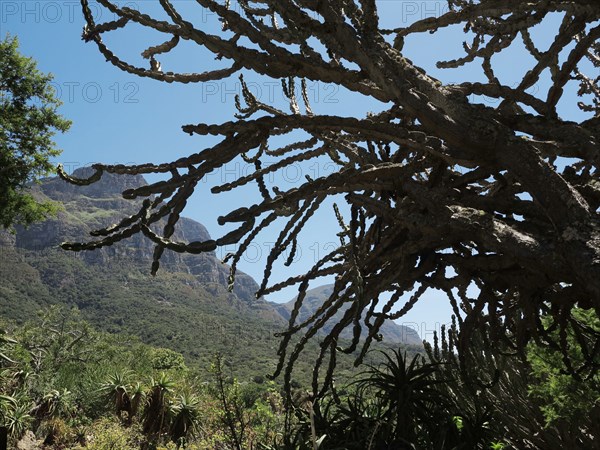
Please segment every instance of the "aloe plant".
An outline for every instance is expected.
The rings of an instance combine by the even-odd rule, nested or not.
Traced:
[[[175,403],[171,407],[170,411],[173,418],[170,430],[171,439],[175,442],[179,442],[195,432],[198,426],[200,416],[199,403],[199,398],[193,394],[185,393],[180,395]]]
[[[100,391],[104,393],[107,399],[114,405],[115,413],[120,419],[125,420],[130,421],[132,415],[131,400],[128,390],[129,387],[126,381],[126,378],[129,372],[117,372],[111,375],[110,375],[107,381],[100,386]],[[122,412],[127,412],[127,418],[123,419]]]
[[[173,390],[175,383],[163,372],[158,379],[151,379],[151,386],[147,398],[147,404],[144,411],[143,430],[145,434],[149,435],[161,433],[165,424],[165,420],[167,412],[167,403],[166,394]]]
[[[0,396],[0,407],[3,411],[2,414],[3,424],[7,429],[8,435],[16,439],[21,437],[29,427],[34,418],[30,414],[31,407],[24,402],[8,396]]]

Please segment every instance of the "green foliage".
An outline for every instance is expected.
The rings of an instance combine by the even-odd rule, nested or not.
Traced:
[[[393,350],[390,354],[385,352],[386,361],[378,366],[370,366],[364,376],[357,381],[359,390],[374,390],[380,413],[378,420],[384,427],[391,425],[395,428],[388,431],[390,442],[415,441],[419,435],[424,433],[429,435],[445,425],[445,410],[451,401],[436,387],[439,381],[435,379],[434,375],[437,368],[435,364],[424,361],[421,355],[415,355],[409,363],[401,351]]]
[[[427,359],[419,355],[408,359],[401,351],[387,351],[381,364],[372,364],[350,384],[334,390],[323,398],[315,399],[301,392],[292,397],[290,406],[293,416],[287,420],[286,435],[265,449],[309,449],[318,443],[320,450],[380,448],[436,450],[526,448],[536,449],[557,448],[593,448],[595,436],[599,435],[594,428],[586,426],[589,418],[571,418],[544,426],[543,404],[528,395],[528,389],[536,381],[527,362],[509,354],[508,350],[498,344],[491,346],[485,334],[476,333],[469,335],[469,344],[458,353],[456,324],[435,338],[433,346],[427,345]],[[593,418],[594,408],[587,411]],[[588,384],[587,388],[592,389],[594,384]],[[577,358],[573,357],[573,364],[577,363]]]
[[[15,340],[7,336],[6,330],[0,329],[0,364],[7,363],[11,364],[15,362],[9,358],[6,354],[5,348],[13,344],[17,344]]]
[[[55,389],[52,390],[43,397],[42,402],[37,409],[36,415],[40,417],[48,417],[52,418],[57,417],[67,417],[72,416],[75,410],[75,406],[73,402],[73,394],[68,389],[64,388],[61,392]]]
[[[16,331],[16,336],[22,349],[27,352],[21,363],[22,368],[32,375],[27,386],[33,397],[41,402],[49,392],[69,390],[72,394],[74,403],[84,404],[92,410],[101,413],[105,410],[96,391],[101,379],[105,378],[107,372],[113,370],[109,365],[125,365],[128,358],[134,358],[129,351],[120,355],[113,353],[110,343],[110,338],[94,331],[81,317],[77,310],[57,307],[51,308]]]
[[[57,210],[56,204],[49,202],[39,202],[30,194],[27,184],[53,172],[53,167],[49,159],[60,153],[52,139],[56,131],[66,132],[72,124],[57,113],[57,109],[60,104],[50,83],[52,76],[41,73],[32,59],[22,56],[18,50],[18,39],[8,36],[0,42],[0,117],[0,205],[0,225],[7,229],[16,224],[27,225],[40,220]]]
[[[10,406],[7,410],[4,416],[4,426],[7,427],[9,435],[15,438],[21,437],[25,432],[33,421],[33,417],[29,414],[30,406],[25,402],[18,402],[15,404]]]
[[[151,380],[150,388],[147,394],[147,406],[144,412],[143,421],[143,430],[146,435],[160,435],[167,423],[166,418],[168,410],[167,394],[173,391],[175,384],[164,372],[159,377]]]
[[[573,327],[569,326],[565,338],[568,349],[568,360],[564,359],[559,353],[545,346],[532,343],[528,346],[527,358],[531,365],[534,380],[529,386],[530,394],[542,403],[541,407],[548,425],[560,422],[574,422],[589,431],[598,425],[594,424],[600,416],[600,377],[597,372],[597,368],[600,363],[600,357],[597,353],[594,359],[596,367],[585,364],[585,358],[581,351],[582,346],[576,344],[576,340],[584,338],[574,333]],[[600,320],[594,311],[574,308],[572,312],[573,320],[595,331],[600,333]],[[568,365],[577,368],[579,376],[575,377],[567,373]],[[558,331],[553,331],[554,338],[558,340]]]
[[[438,386],[439,382],[435,376],[438,364],[427,362],[418,354],[408,361],[403,351],[392,351],[383,355],[385,359],[381,364],[369,366],[355,381],[348,385],[346,393],[334,391],[332,395],[314,402],[304,400],[296,403],[296,414],[300,428],[304,427],[304,438],[295,438],[297,442],[316,441],[324,436],[320,448],[358,450],[366,448],[412,448],[425,449],[452,448],[443,446],[458,432],[452,420],[453,411],[451,401]],[[315,431],[308,429],[314,425]]]
[[[151,350],[151,358],[152,368],[156,370],[169,370],[169,369],[178,371],[182,370],[186,370],[185,361],[182,354],[166,348],[156,348]]]
[[[225,449],[318,450],[409,449],[437,450],[525,448],[592,448],[595,430],[589,426],[582,408],[578,417],[564,416],[545,424],[543,411],[544,403],[527,395],[532,386],[548,394],[546,379],[532,376],[527,362],[503,355],[505,349],[488,347],[485,338],[478,334],[472,335],[467,350],[457,354],[455,327],[443,332],[428,349],[428,356],[408,356],[402,349],[369,354],[370,364],[349,383],[335,387],[322,398],[314,398],[300,387],[286,395],[275,382],[256,376],[250,381],[240,381],[233,374],[233,368],[221,354],[214,356],[209,378],[202,372],[186,366],[181,355],[169,349],[150,347],[134,339],[98,332],[82,319],[78,310],[54,306],[23,326],[5,325],[2,366],[0,390],[0,422],[10,428],[12,444],[28,429],[49,449],[176,449]],[[534,355],[547,363],[541,350]],[[461,358],[468,358],[469,364],[461,367]]]
[[[92,450],[139,450],[140,444],[143,440],[142,436],[137,428],[124,428],[114,419],[103,417],[94,423],[89,429],[86,438],[85,446],[74,448],[77,450],[81,449]]]
[[[570,420],[546,426],[542,402],[530,393],[531,387],[538,382],[532,374],[531,365],[521,356],[513,354],[512,348],[498,342],[490,344],[489,330],[468,334],[468,345],[460,345],[457,328],[455,322],[449,330],[442,329],[442,333],[434,339],[434,345],[425,346],[429,359],[439,364],[436,378],[440,379],[439,389],[452,399],[453,406],[452,411],[454,422],[459,425],[459,433],[455,442],[467,448],[487,449],[491,446],[505,446],[509,448],[593,448],[595,436],[600,436],[596,431],[580,426],[587,420]]]
[[[0,418],[2,425],[6,424],[8,417],[14,409],[18,406],[18,402],[14,397],[7,395],[0,395]]]
[[[0,348],[2,357],[0,357],[0,425],[8,430],[8,435],[14,440],[23,435],[33,421],[34,418],[30,415],[31,406],[29,396],[20,390],[20,386],[26,378],[23,373],[19,368],[14,348],[17,341],[8,335],[5,329],[0,334]]]
[[[282,433],[285,425],[285,421],[283,399],[279,392],[275,389],[272,383],[254,403],[250,413],[250,422],[254,435],[254,440],[262,443],[273,442],[280,442],[282,439]]]
[[[240,383],[232,377],[224,375],[222,362],[219,376],[207,382],[200,372],[187,368],[181,354],[167,349],[150,347],[133,339],[98,332],[82,319],[78,310],[55,306],[21,326],[7,325],[4,348],[7,358],[4,379],[13,381],[0,384],[0,422],[10,427],[13,444],[25,430],[34,431],[37,440],[44,443],[48,449],[76,448],[81,449],[120,449],[138,448],[142,445],[152,448],[175,448],[167,442],[190,449],[225,448],[232,443],[231,430],[224,419],[230,414],[234,421],[241,417],[244,429],[241,438],[241,448],[256,447],[259,442],[276,441],[281,437],[283,411],[281,395],[275,382]],[[227,409],[223,408],[219,392],[224,392]]]
[[[109,376],[106,382],[101,385],[100,390],[105,395],[108,402],[114,406],[115,414],[123,420],[121,415],[124,411],[127,414],[125,418],[129,423],[132,418],[132,404],[130,396],[128,392],[129,387],[125,379],[127,374],[118,372]]]
[[[215,390],[215,394],[218,398],[222,406],[220,418],[225,427],[229,443],[235,450],[242,450],[245,446],[247,437],[246,433],[248,426],[249,419],[243,408],[244,402],[240,395],[238,382],[234,377],[229,383],[224,372],[224,362],[221,354],[216,354],[214,361],[211,367],[216,383]]]
[[[183,393],[177,398],[176,402],[171,405],[170,412],[172,419],[170,430],[170,435],[173,441],[177,443],[185,442],[187,437],[197,431],[200,419],[199,398],[193,394],[187,393]]]

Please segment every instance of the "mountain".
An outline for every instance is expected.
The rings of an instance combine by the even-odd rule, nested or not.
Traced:
[[[40,185],[34,187],[38,196],[60,202],[64,208],[57,218],[33,225],[29,229],[20,228],[16,236],[16,247],[36,251],[55,247],[64,241],[90,241],[89,232],[110,225],[125,216],[137,212],[141,203],[123,199],[121,194],[124,190],[147,185],[145,179],[140,175],[116,175],[105,172],[100,181],[88,186],[77,186],[69,184],[58,178],[47,179]],[[161,268],[173,272],[185,272],[195,276],[197,280],[213,290],[226,286],[229,268],[221,263],[214,252],[198,255],[182,254],[166,250],[161,259]],[[88,264],[112,264],[116,258],[137,260],[147,267],[154,249],[153,243],[140,234],[133,236],[124,242],[94,251],[84,251],[70,256],[80,257]],[[172,239],[176,241],[186,241],[211,239],[209,233],[202,224],[187,218],[182,218],[178,223]],[[254,298],[254,293],[257,289],[257,284],[250,276],[240,272],[236,279],[234,293],[241,299],[248,301]],[[73,173],[75,177],[86,178],[92,174],[92,168],[80,168]],[[160,224],[159,230],[164,224],[163,220]]]
[[[418,334],[414,329],[400,325],[391,321],[386,321],[382,326],[379,331],[386,342],[401,343],[409,345],[420,345],[422,341]],[[307,291],[299,312],[297,323],[306,319],[316,312],[319,307],[329,298],[333,291],[333,285],[324,285]],[[293,309],[296,298],[295,298],[286,303],[274,305],[279,315],[287,321]],[[342,317],[349,306],[344,306],[323,326],[323,332],[329,333],[333,327]],[[341,337],[347,339],[352,339],[352,330],[348,328],[342,332]],[[363,339],[368,335],[368,331],[364,326],[360,335]]]
[[[151,277],[149,273],[154,244],[142,235],[94,251],[68,252],[57,247],[63,241],[89,241],[89,231],[107,226],[136,211],[135,204],[120,195],[123,190],[147,184],[142,176],[111,175],[105,173],[100,181],[89,186],[73,186],[58,178],[49,178],[32,188],[38,197],[62,202],[63,209],[56,217],[27,228],[18,228],[15,234],[0,232],[0,318],[23,322],[51,304],[62,304],[78,307],[84,318],[100,330],[137,335],[146,343],[179,351],[194,365],[206,367],[215,351],[224,353],[239,374],[269,373],[274,366],[279,340],[272,335],[285,329],[287,322],[284,306],[253,297],[258,285],[249,275],[238,272],[233,293],[227,290],[229,267],[221,263],[214,252],[198,255],[182,254],[165,250],[157,276]],[[182,218],[178,224],[173,239],[183,241],[205,240],[211,238],[206,228],[194,220]],[[308,372],[314,352],[309,349],[307,357],[300,361],[301,372]],[[75,177],[88,177],[91,169],[83,168],[73,172]],[[402,341],[401,335],[396,332],[389,335],[391,344]],[[340,364],[350,366],[350,357],[345,363],[342,356]]]

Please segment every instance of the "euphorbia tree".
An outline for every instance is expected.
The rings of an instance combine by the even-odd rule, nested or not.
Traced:
[[[138,213],[94,234],[101,240],[62,245],[69,250],[96,249],[142,232],[156,244],[152,272],[156,273],[163,250],[197,253],[240,242],[239,250],[230,258],[233,279],[240,256],[261,230],[286,220],[268,259],[258,296],[298,283],[300,291],[280,348],[278,374],[283,368],[289,385],[291,367],[306,343],[343,305],[351,305],[321,344],[314,377],[326,357],[332,370],[341,330],[352,326],[355,338],[346,352],[358,347],[361,327],[370,331],[358,358],[359,362],[385,320],[401,318],[430,288],[444,291],[460,319],[464,346],[471,330],[487,322],[493,336],[520,350],[532,337],[563,351],[568,366],[567,340],[547,331],[572,327],[580,336],[588,366],[599,348],[598,336],[570,313],[575,306],[600,311],[599,138],[600,3],[595,0],[480,1],[448,0],[448,12],[394,28],[381,27],[377,1],[369,0],[240,0],[238,9],[212,0],[196,1],[222,23],[222,32],[211,32],[185,19],[176,2],[161,0],[161,19],[105,0],[97,1],[118,17],[116,21],[96,24],[87,0],[81,0],[86,24],[82,39],[93,42],[110,63],[131,74],[167,82],[206,82],[248,72],[280,80],[291,109],[289,113],[262,102],[243,84],[243,98],[236,101],[239,112],[234,121],[218,124],[189,124],[182,130],[193,135],[222,137],[218,144],[178,160],[140,165],[95,165],[96,173],[86,180],[62,177],[77,184],[93,183],[105,172],[121,174],[165,173],[167,179],[123,192],[125,199],[146,198]],[[235,210],[218,219],[220,224],[237,223],[239,228],[211,241],[182,243],[170,240],[188,199],[204,176],[240,157],[255,165],[255,172],[211,189],[214,194],[256,182],[262,197],[256,204]],[[274,262],[290,249],[293,254],[299,234],[326,199],[341,195],[349,205],[346,220],[339,214],[341,244],[303,275],[272,284],[270,277]],[[459,25],[464,31],[464,56],[436,63],[439,68],[453,68],[480,63],[485,81],[441,82],[405,57],[403,48],[418,33],[432,33]],[[305,80],[332,83],[381,105],[381,111],[358,118],[341,108],[337,115],[320,115],[309,104]],[[134,24],[165,35],[164,43],[143,50],[144,67],[122,59],[102,41],[105,34]],[[339,170],[284,191],[265,184],[265,176],[294,163],[328,157]],[[163,71],[159,60],[185,40],[214,53],[217,62],[195,74]],[[336,276],[334,292],[318,311],[300,324],[297,319],[309,282],[330,274]],[[519,50],[529,56],[529,66],[516,86],[501,83],[495,57]],[[553,18],[560,17],[550,47],[542,47],[530,32],[537,26],[551,27]],[[588,116],[575,122],[562,117],[558,104],[575,103]],[[160,234],[150,228],[161,218],[168,218]],[[548,88],[530,89],[549,73]],[[499,100],[494,105],[477,101],[479,95]],[[299,337],[289,353],[288,345],[293,334]],[[278,161],[266,167],[261,163],[267,157]],[[278,146],[282,136],[287,136],[290,144]],[[545,324],[540,320],[541,313],[552,319]]]

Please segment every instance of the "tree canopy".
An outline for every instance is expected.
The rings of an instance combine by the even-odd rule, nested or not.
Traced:
[[[600,64],[600,4],[596,0],[480,1],[448,0],[448,12],[394,28],[381,28],[377,2],[370,0],[241,0],[236,9],[212,0],[196,1],[221,21],[223,31],[215,34],[185,19],[175,2],[160,0],[161,18],[104,0],[97,1],[117,17],[116,21],[96,23],[87,0],[80,0],[86,22],[82,38],[95,44],[108,62],[131,74],[166,82],[207,82],[240,74],[243,98],[236,98],[237,120],[219,124],[188,124],[182,130],[192,135],[221,137],[220,143],[175,161],[137,165],[95,165],[96,173],[87,180],[71,178],[63,170],[60,176],[78,185],[96,182],[104,172],[123,174],[163,173],[166,179],[122,193],[126,199],[146,198],[138,213],[94,234],[98,241],[62,244],[69,250],[92,250],[142,233],[156,244],[151,273],[156,273],[163,250],[198,253],[239,242],[239,250],[225,259],[231,263],[231,283],[242,254],[259,233],[282,218],[286,220],[268,259],[257,297],[297,283],[299,294],[286,331],[282,335],[277,371],[289,382],[293,364],[309,339],[344,305],[351,305],[321,345],[314,376],[315,392],[331,383],[336,352],[359,349],[359,363],[385,320],[401,318],[431,289],[442,290],[452,304],[460,327],[459,347],[468,345],[472,332],[479,328],[517,352],[531,340],[561,351],[565,366],[575,374],[594,367],[600,344],[597,333],[571,313],[574,307],[600,312],[600,186],[599,182],[600,94],[598,71]],[[239,224],[239,228],[211,241],[181,243],[170,239],[188,199],[205,175],[240,157],[255,166],[255,172],[211,189],[216,194],[256,182],[262,199],[219,218],[219,224]],[[270,280],[273,265],[288,249],[293,255],[299,234],[319,208],[332,196],[343,197],[350,207],[346,218],[338,208],[340,245],[317,262],[306,274],[275,283]],[[440,69],[479,63],[485,80],[443,84],[404,56],[403,45],[417,33],[434,33],[457,26],[464,30],[464,56],[436,63]],[[321,115],[310,106],[305,80],[333,83],[381,104],[381,111],[358,118],[341,109],[337,115]],[[142,50],[145,68],[120,58],[102,38],[114,30],[135,26],[162,33],[164,42]],[[265,176],[290,164],[328,157],[339,170],[286,190],[266,185]],[[168,71],[158,62],[185,40],[215,54],[215,66],[196,74]],[[249,90],[241,75],[248,72],[280,80],[291,112],[264,103]],[[310,281],[335,274],[335,287],[329,300],[310,318],[298,324],[297,315]],[[509,86],[499,81],[497,58],[521,46],[532,63],[518,84]],[[558,15],[561,20],[547,49],[533,38],[533,28]],[[561,116],[559,103],[575,103],[587,117],[577,122]],[[340,332],[348,326],[355,331],[350,348],[337,349]],[[581,346],[582,360],[576,363],[569,358],[569,345]],[[160,232],[152,224],[167,216],[167,224]],[[363,327],[370,331],[367,340],[358,342]],[[328,366],[324,381],[319,381],[320,366]],[[499,100],[493,104],[479,101],[481,95]],[[278,163],[262,166],[265,157],[276,158]],[[578,338],[566,339],[568,328]],[[530,88],[539,83],[541,88],[532,94]],[[548,88],[540,81],[549,76]],[[280,146],[282,136],[291,142]]]
[[[28,190],[28,184],[52,172],[55,168],[49,159],[60,154],[52,138],[57,131],[66,132],[72,124],[56,112],[61,103],[51,85],[52,76],[39,71],[35,62],[19,53],[17,38],[8,36],[0,42],[0,105],[2,113],[0,117],[0,225],[7,229],[18,223],[26,225],[43,218],[57,209],[53,203],[36,201]]]

